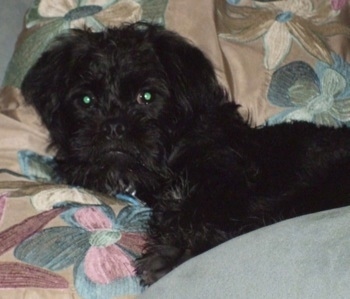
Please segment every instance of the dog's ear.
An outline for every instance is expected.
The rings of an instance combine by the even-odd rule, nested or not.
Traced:
[[[72,30],[65,34],[60,36],[53,41],[47,49],[30,69],[25,76],[21,86],[21,90],[26,102],[27,103],[34,106],[41,118],[45,126],[50,130],[53,143],[58,144],[64,141],[64,128],[67,116],[62,108],[68,88],[70,78],[72,77],[72,72],[77,72],[80,70],[74,70],[74,62],[82,52],[81,49],[83,46],[88,44],[87,35],[83,30]]]
[[[217,107],[218,104],[226,100],[226,93],[217,80],[212,63],[207,58],[202,51],[180,36],[173,32],[165,30],[160,30],[154,36],[153,41],[155,50],[167,73],[170,84],[171,91],[177,102],[189,106],[186,108],[194,110],[193,113],[204,111],[208,111],[211,107]]]

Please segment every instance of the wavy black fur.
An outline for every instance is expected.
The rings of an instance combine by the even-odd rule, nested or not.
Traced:
[[[151,284],[182,262],[229,239],[258,228],[290,217],[346,205],[350,203],[350,132],[348,128],[333,129],[305,123],[284,124],[261,128],[251,128],[238,113],[236,104],[228,101],[226,93],[217,81],[211,64],[199,50],[177,35],[154,25],[138,23],[99,33],[74,30],[58,38],[31,69],[25,78],[22,88],[26,101],[35,107],[50,132],[51,143],[57,150],[58,170],[68,183],[82,186],[111,194],[136,190],[139,197],[153,207],[154,211],[150,224],[148,243],[143,256],[138,262],[137,270],[145,284]]]

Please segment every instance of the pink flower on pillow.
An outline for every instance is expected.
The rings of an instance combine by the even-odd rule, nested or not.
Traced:
[[[347,3],[347,0],[331,0],[332,9],[337,11],[342,9]]]
[[[125,232],[123,235],[119,229],[113,228],[113,224],[111,219],[97,207],[87,207],[79,210],[73,215],[78,224],[88,232],[90,232],[89,243],[91,246],[86,253],[84,261],[84,268],[86,276],[94,283],[103,284],[107,284],[116,279],[121,279],[125,277],[130,277],[134,276],[134,268],[132,264],[132,258],[121,249],[129,245],[124,243],[134,240],[135,242],[143,240],[138,240],[138,236],[134,234]]]
[[[44,230],[27,239],[15,249],[15,256],[21,261],[53,271],[58,271],[73,265],[75,287],[80,296],[87,299],[98,298],[103,298],[107,299],[130,294],[137,294],[141,292],[140,282],[134,271],[133,260],[140,255],[144,244],[146,227],[150,212],[148,208],[137,206],[128,206],[122,209],[117,216],[109,206],[101,205],[86,205],[68,204],[69,209],[61,214],[61,218],[70,226],[51,227]]]

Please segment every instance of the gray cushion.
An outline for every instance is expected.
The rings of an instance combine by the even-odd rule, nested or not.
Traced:
[[[176,269],[155,284],[138,298],[142,299],[166,298],[171,299],[242,298],[246,299],[293,298],[321,299],[336,298],[350,298],[350,207],[348,207],[291,219],[239,237],[217,247],[189,261]]]

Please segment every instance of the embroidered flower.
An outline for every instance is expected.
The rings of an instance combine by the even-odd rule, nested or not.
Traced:
[[[77,205],[75,204],[66,211],[62,213],[61,218],[70,226],[60,227],[52,227],[44,230],[27,239],[15,249],[15,257],[27,263],[54,271],[60,270],[74,264],[74,280],[75,286],[80,296],[87,299],[98,298],[111,298],[127,294],[137,294],[141,292],[139,281],[134,273],[133,260],[140,255],[144,242],[144,230],[149,216],[150,210],[146,208],[128,206],[122,209],[116,217],[111,207],[102,205],[92,206]]]
[[[288,108],[287,110],[271,118],[268,122],[270,124],[296,120],[313,122],[320,125],[339,126],[350,121],[350,80],[348,79],[350,74],[350,65],[338,56],[333,55],[334,64],[330,66],[320,61],[316,66],[314,71],[306,62],[293,62],[279,69],[273,74],[268,94],[268,98],[270,102],[278,106]]]
[[[297,41],[309,54],[324,62],[331,64],[332,60],[331,54],[325,41],[325,38],[333,35],[344,34],[350,36],[350,29],[332,19],[340,12],[332,10],[329,4],[324,1],[315,5],[309,0],[286,0],[266,3],[255,1],[255,7],[227,5],[225,8],[219,8],[219,16],[231,33],[221,33],[220,36],[226,39],[236,42],[249,42],[262,37],[265,51],[265,56],[264,61],[266,69],[275,69],[282,63],[290,51],[293,41]]]
[[[117,26],[124,22],[134,22],[141,19],[142,10],[140,4],[132,0],[87,0],[83,1],[73,0],[59,0],[55,1],[49,0],[41,0],[37,8],[37,12],[38,16],[47,19],[56,20],[60,20],[64,23],[61,26],[75,28],[83,28],[85,25],[93,30],[101,30],[107,26]],[[27,26],[30,26],[36,23],[35,21],[33,22],[27,22]],[[47,21],[38,19],[37,21]]]

